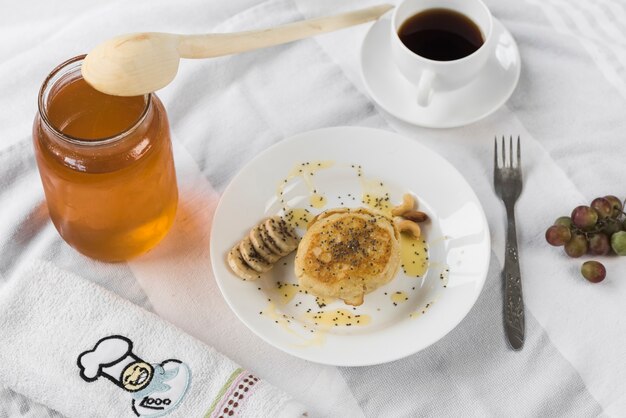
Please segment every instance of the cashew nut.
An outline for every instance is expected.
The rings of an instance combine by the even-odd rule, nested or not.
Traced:
[[[408,220],[405,219],[398,222],[397,221],[397,226],[400,231],[403,232],[407,232],[411,234],[415,238],[419,238],[421,235],[421,230],[420,226],[416,223],[412,221]]]
[[[428,220],[429,219],[427,214],[423,212],[411,209],[411,210],[404,212],[401,216],[404,218],[414,222],[423,222]]]
[[[415,202],[413,197],[412,195],[407,193],[403,195],[403,200],[402,204],[399,205],[392,208],[392,215],[395,216],[401,215],[407,211],[412,210],[414,206]]]

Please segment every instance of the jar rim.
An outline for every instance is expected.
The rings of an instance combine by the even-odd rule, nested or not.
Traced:
[[[52,131],[57,137],[65,141],[74,145],[89,147],[96,147],[115,143],[123,139],[130,133],[140,126],[145,119],[152,102],[152,93],[146,94],[145,107],[135,123],[122,131],[114,135],[101,138],[91,139],[80,138],[63,132],[54,125],[49,119],[47,113],[47,107],[44,101],[45,95],[60,79],[52,81],[60,72],[75,63],[84,60],[87,54],[82,54],[69,59],[56,66],[48,75],[41,86],[38,97],[38,108],[39,114],[46,127]]]

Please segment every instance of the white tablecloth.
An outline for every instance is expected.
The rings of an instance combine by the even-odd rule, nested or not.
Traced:
[[[183,61],[176,81],[158,93],[169,111],[182,202],[174,229],[160,246],[143,258],[120,264],[101,264],[78,254],[60,239],[48,217],[31,145],[31,128],[39,85],[52,68],[69,57],[83,53],[102,40],[119,33],[145,31],[191,33],[235,31],[268,26],[368,5],[373,1],[293,0],[168,1],[164,0],[40,2],[25,0],[3,4],[0,13],[0,254],[0,289],[29,259],[44,259],[109,289],[145,309],[154,312],[309,405],[311,416],[355,417],[426,416],[626,416],[626,262],[616,256],[604,259],[609,277],[600,285],[589,284],[578,275],[581,260],[571,260],[544,243],[544,229],[558,216],[607,193],[626,197],[623,172],[626,143],[626,4],[618,0],[488,0],[492,12],[510,30],[520,46],[523,65],[519,86],[507,104],[493,115],[473,125],[457,129],[433,130],[405,125],[384,112],[364,93],[357,54],[368,25],[256,52],[204,61]],[[492,232],[493,254],[486,285],[478,302],[463,322],[440,342],[406,359],[375,367],[341,368],[317,365],[284,354],[253,335],[226,306],[213,279],[208,254],[208,235],[212,214],[220,193],[237,171],[260,151],[288,136],[311,129],[339,125],[359,125],[397,131],[436,150],[452,162],[472,185],[484,206]],[[492,147],[494,134],[522,135],[525,190],[516,208],[527,319],[527,341],[522,352],[509,351],[502,332],[500,271],[503,263],[504,211],[492,188]],[[58,415],[5,386],[0,392],[0,417]]]

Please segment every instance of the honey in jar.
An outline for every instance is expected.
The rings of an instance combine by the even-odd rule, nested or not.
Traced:
[[[39,95],[39,111],[34,121],[33,134],[35,154],[51,219],[59,233],[67,243],[85,255],[104,261],[122,261],[141,254],[152,248],[166,235],[172,224],[176,213],[178,194],[167,115],[161,102],[155,94],[133,97],[110,96],[93,89],[81,76],[80,69],[84,56],[78,56],[65,62],[52,71],[41,87]]]

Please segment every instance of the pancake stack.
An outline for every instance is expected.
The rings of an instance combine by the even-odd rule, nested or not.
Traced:
[[[349,209],[343,208],[326,211],[316,217],[311,223],[298,248],[295,260],[295,273],[299,280],[301,289],[306,290],[317,296],[342,299],[346,304],[357,306],[363,303],[364,295],[387,283],[395,277],[400,264],[400,256],[399,231],[391,219],[363,208]]]

